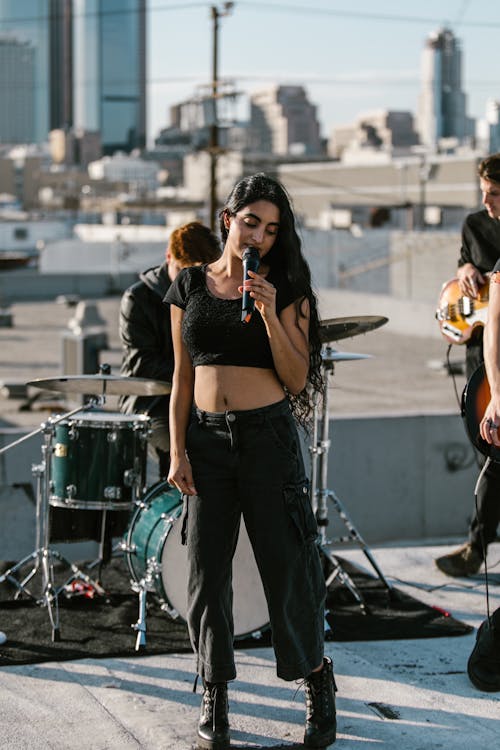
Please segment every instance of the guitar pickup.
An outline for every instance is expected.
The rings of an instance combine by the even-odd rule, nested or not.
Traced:
[[[459,344],[463,339],[463,333],[458,329],[445,322],[442,326],[443,333],[446,333],[449,337],[454,339]]]
[[[473,300],[468,297],[462,297],[461,302],[461,312],[464,317],[467,317],[473,314],[474,308]]]

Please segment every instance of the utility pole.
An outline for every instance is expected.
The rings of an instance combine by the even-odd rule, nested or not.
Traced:
[[[219,18],[229,15],[234,5],[234,2],[224,2],[221,9],[216,6],[211,7],[212,28],[213,32],[212,37],[212,72],[211,95],[213,104],[212,111],[212,122],[210,128],[209,153],[210,155],[210,192],[209,211],[210,227],[214,232],[216,227],[217,191],[217,160],[219,149],[219,133],[217,107],[219,92],[218,65],[218,42]]]

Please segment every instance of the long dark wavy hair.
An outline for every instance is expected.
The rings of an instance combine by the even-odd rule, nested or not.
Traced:
[[[279,182],[263,173],[258,173],[242,179],[235,185],[219,215],[222,240],[226,241],[228,233],[223,217],[228,214],[234,216],[246,206],[260,200],[269,201],[277,207],[280,213],[279,230],[272,248],[266,256],[265,261],[270,267],[280,267],[284,270],[295,296],[297,322],[299,317],[305,317],[303,310],[304,301],[308,299],[310,312],[309,331],[309,368],[306,386],[301,393],[296,395],[288,393],[293,413],[298,423],[306,429],[310,428],[315,394],[320,396],[323,386],[320,333],[317,299],[311,284],[311,275],[309,266],[303,255],[301,241],[297,232],[290,198],[285,189]]]

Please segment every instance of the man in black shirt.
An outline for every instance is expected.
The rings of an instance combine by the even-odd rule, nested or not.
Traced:
[[[462,231],[462,244],[457,273],[460,289],[463,294],[471,298],[477,297],[479,288],[487,281],[488,275],[500,258],[500,152],[486,158],[479,163],[478,172],[483,204],[485,208],[466,217]],[[477,504],[469,529],[469,540],[456,550],[435,560],[437,567],[449,576],[464,576],[473,575],[478,572],[485,558],[488,544],[495,540],[498,525],[500,521],[500,463],[491,462],[482,477],[477,490]],[[466,375],[468,380],[483,361],[483,332],[481,327],[477,327],[473,335],[466,345]]]

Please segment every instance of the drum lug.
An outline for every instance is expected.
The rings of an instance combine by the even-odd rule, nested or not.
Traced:
[[[116,442],[118,438],[118,434],[116,430],[113,430],[107,434],[107,441],[110,443],[116,443]]]
[[[128,469],[124,471],[123,477],[124,483],[127,487],[131,487],[135,485],[137,481],[138,477],[137,472],[133,469]]]
[[[122,496],[121,487],[115,486],[108,486],[103,489],[104,498],[112,500],[120,500]]]
[[[163,611],[167,612],[168,615],[173,619],[178,619],[180,615],[178,611],[174,608],[164,602],[160,605],[160,609]]]
[[[68,499],[72,499],[77,496],[76,495],[77,493],[77,489],[76,485],[72,484],[66,486],[66,491],[67,497]]]
[[[79,434],[78,430],[75,425],[72,425],[68,431],[68,435],[70,440],[78,440]]]

